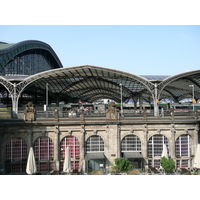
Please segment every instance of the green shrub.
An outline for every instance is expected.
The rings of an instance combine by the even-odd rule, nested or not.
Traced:
[[[116,158],[115,161],[115,166],[112,167],[115,169],[115,170],[120,172],[123,173],[127,172],[128,170],[132,168],[132,165],[130,161],[124,158]]]
[[[160,163],[163,168],[166,172],[172,172],[175,168],[175,163],[173,159],[167,159],[166,157],[162,157],[160,161]]]

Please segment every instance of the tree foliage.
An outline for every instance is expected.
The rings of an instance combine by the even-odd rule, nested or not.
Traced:
[[[164,170],[168,172],[172,172],[175,168],[175,163],[173,159],[167,159],[166,157],[162,157],[160,161],[160,163]]]
[[[130,161],[124,158],[116,158],[115,161],[115,166],[113,167],[115,170],[123,173],[128,171],[128,170],[132,168],[132,165]]]

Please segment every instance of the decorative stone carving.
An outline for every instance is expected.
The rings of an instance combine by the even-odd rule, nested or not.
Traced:
[[[27,121],[34,121],[36,116],[35,115],[36,112],[34,104],[31,102],[30,102],[26,104],[24,111],[24,120]]]
[[[83,121],[84,121],[84,108],[82,108],[78,111],[80,111],[80,120]]]
[[[116,104],[114,102],[110,102],[109,106],[108,104],[108,109],[106,111],[106,118],[109,119],[118,119],[119,117],[119,111],[116,107]]]

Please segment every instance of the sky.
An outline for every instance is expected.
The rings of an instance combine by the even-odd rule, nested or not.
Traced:
[[[40,40],[50,45],[58,56],[64,67],[69,67],[83,65],[87,64],[119,70],[139,75],[174,75],[193,70],[200,69],[200,26],[198,25],[145,25],[0,25],[0,41],[11,43],[16,43],[27,40]]]

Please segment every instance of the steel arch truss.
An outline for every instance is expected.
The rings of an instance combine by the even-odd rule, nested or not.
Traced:
[[[0,76],[0,84],[6,88],[11,95],[14,94],[14,84],[13,84],[7,80],[3,77]]]
[[[183,73],[173,76],[170,77],[164,80],[159,84],[158,83],[158,88],[159,98],[161,99],[166,98],[170,98],[170,97],[176,101],[180,101],[182,99],[187,98],[191,98],[192,96],[192,89],[188,86],[190,85],[194,85],[195,94],[195,98],[198,99],[200,98],[200,70],[194,70],[196,71],[192,71],[184,73]]]
[[[129,99],[138,94],[142,94],[152,96],[152,92],[154,89],[154,85],[144,78],[128,73],[111,69],[99,67],[89,65],[80,66],[67,68],[57,69],[47,71],[36,74],[29,77],[24,80],[17,85],[17,90],[20,94],[25,88],[29,87],[34,86],[40,89],[45,90],[47,82],[48,84],[48,89],[52,94],[56,94],[62,96],[64,94],[72,98],[77,98],[81,100],[88,101],[93,101],[99,98],[107,98],[119,101],[120,99],[120,84],[122,84],[123,90],[123,100]]]

